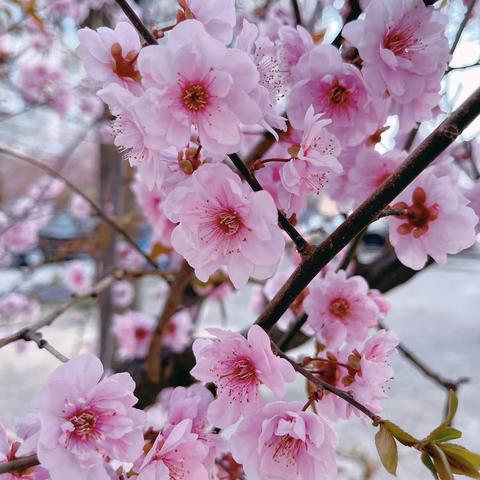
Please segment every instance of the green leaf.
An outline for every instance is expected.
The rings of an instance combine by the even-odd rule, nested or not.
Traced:
[[[449,395],[448,406],[447,415],[445,421],[444,420],[443,425],[451,425],[452,422],[454,418],[458,408],[458,398],[456,394],[453,390],[449,390]]]
[[[435,480],[438,480],[438,477],[436,469],[434,464],[428,453],[424,452],[423,452],[421,456],[422,463],[429,469],[433,476]]]
[[[444,450],[446,456],[453,473],[455,474],[468,476],[468,477],[476,479],[480,479],[480,474],[475,466],[462,455],[458,455],[457,453],[448,452]],[[443,450],[443,446],[439,447]]]
[[[391,432],[381,423],[379,430],[375,436],[375,441],[378,453],[382,463],[384,467],[387,471],[393,475],[396,475],[396,471],[398,463],[398,455],[397,446],[394,438]]]
[[[426,440],[429,444],[431,442],[438,443],[445,442],[451,440],[460,438],[462,436],[462,432],[452,427],[441,425],[430,433]]]
[[[454,480],[453,474],[452,472],[446,455],[437,445],[433,444],[431,447],[431,454],[433,458],[434,464],[440,480]]]
[[[470,451],[462,446],[455,444],[448,443],[442,445],[442,449],[446,454],[462,458],[472,464],[476,469],[480,469],[480,455]]]
[[[401,443],[406,446],[411,446],[419,442],[418,440],[395,424],[387,420],[382,423],[394,437]]]

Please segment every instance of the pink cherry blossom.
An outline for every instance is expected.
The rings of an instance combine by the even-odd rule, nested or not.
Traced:
[[[139,102],[139,98],[134,95],[127,89],[112,83],[100,90],[98,94],[103,101],[109,106],[111,112],[115,117],[113,124],[113,129],[115,137],[114,144],[124,150],[131,166],[137,166],[142,169],[141,172],[148,172],[149,176],[141,175],[151,189],[155,184],[160,184],[163,177],[162,163],[158,159],[159,151],[146,146],[149,137],[142,126],[137,110]]]
[[[148,351],[155,327],[156,323],[155,319],[150,316],[139,311],[129,311],[123,314],[115,315],[114,319],[113,332],[116,338],[119,349],[120,356],[125,359],[144,358]]]
[[[183,387],[177,387],[171,391],[168,401],[168,423],[172,425],[177,425],[187,418],[192,420],[192,432],[200,435],[207,430],[209,423],[207,419],[207,413],[208,407],[214,399],[212,393],[205,387],[198,383],[196,383],[187,388]]]
[[[18,453],[22,445],[20,441],[10,441],[3,426],[0,423],[0,465],[3,463],[15,460],[26,454]],[[34,466],[36,467],[31,467],[24,470],[10,473],[1,474],[0,478],[3,480],[49,480],[50,478],[48,471],[41,466]]]
[[[448,42],[444,34],[446,17],[432,6],[427,7],[423,2],[416,0],[400,0],[394,3],[387,0],[371,0],[365,12],[365,18],[347,24],[343,31],[344,37],[358,49],[362,62],[362,73],[367,83],[377,97],[387,93],[392,100],[392,110],[400,115],[401,124],[405,128],[411,128],[414,122],[431,118],[433,107],[438,104],[441,79],[446,69],[449,53]]]
[[[287,25],[293,26],[294,22],[294,16],[290,4],[281,4],[275,4],[268,8],[265,21],[260,24],[262,34],[274,41],[278,40],[280,28]]]
[[[140,77],[137,66],[137,58],[141,48],[141,43],[137,32],[131,24],[126,22],[119,22],[114,30],[102,27],[95,31],[87,27],[82,29],[77,32],[80,43],[76,51],[82,62],[87,74],[101,86],[105,86],[112,82],[123,86],[136,94],[142,93],[142,89],[139,83]]]
[[[123,240],[116,243],[116,251],[117,259],[119,266],[126,269],[137,270],[141,268],[145,263],[145,259],[133,246]]]
[[[134,466],[134,469],[138,474],[137,480],[148,480],[180,478],[184,480],[208,480],[208,473],[203,463],[207,455],[207,451],[202,443],[198,441],[198,435],[192,432],[192,419],[186,419],[164,432],[158,434],[152,447],[145,456],[138,460]]]
[[[286,120],[280,113],[278,101],[286,95],[286,84],[287,78],[281,70],[280,64],[277,58],[274,44],[268,37],[260,36],[258,27],[254,24],[244,20],[243,27],[236,40],[236,46],[250,55],[256,66],[259,76],[259,84],[252,96],[256,101],[260,107],[264,116],[264,120],[259,123],[277,138],[278,138],[277,130],[285,131],[287,129]]]
[[[191,314],[186,310],[182,310],[173,315],[166,326],[163,336],[163,345],[169,348],[174,352],[179,353],[185,350],[185,348],[191,344],[192,340],[192,332],[193,326]]]
[[[380,291],[376,289],[370,289],[368,293],[369,297],[374,301],[378,308],[381,315],[381,316],[385,317],[389,312],[391,307],[390,303]]]
[[[475,241],[475,228],[478,222],[478,218],[472,208],[468,207],[468,201],[448,176],[437,177],[435,167],[431,167],[424,172],[398,196],[392,208],[405,210],[405,215],[399,216],[391,216],[389,220],[389,238],[400,261],[405,265],[413,269],[419,270],[424,266],[429,255],[438,263],[443,264],[447,261],[447,254],[455,254],[471,246]]]
[[[176,225],[168,219],[165,210],[165,193],[157,187],[150,189],[141,179],[137,177],[132,186],[135,197],[140,209],[152,227],[153,233],[153,241],[161,244],[166,247],[171,247],[171,234]]]
[[[91,288],[92,284],[92,275],[88,267],[84,262],[78,260],[72,262],[67,265],[64,275],[64,281],[67,288],[73,293],[77,295],[81,295],[86,293]]]
[[[135,297],[135,289],[131,282],[127,280],[121,280],[114,283],[112,287],[112,301],[115,307],[120,308],[125,308],[129,306],[133,301]]]
[[[270,195],[266,191],[253,192],[247,184],[242,184],[241,180],[226,165],[203,165],[187,180],[170,193],[166,200],[164,211],[171,221],[178,224],[171,236],[172,245],[176,252],[183,256],[194,269],[198,278],[205,282],[217,269],[224,267],[235,288],[242,288],[247,282],[249,277],[265,279],[274,273],[283,254],[284,238],[277,224],[277,211]]]
[[[198,441],[202,443],[208,453],[203,463],[209,471],[213,467],[216,455],[218,451],[223,445],[223,441],[219,435],[212,433],[210,423],[207,418],[207,414],[208,408],[214,399],[212,393],[205,387],[198,383],[196,383],[187,388],[179,387],[172,390],[166,403],[168,412],[167,421],[168,425],[177,425],[186,419],[190,419],[192,422],[191,432],[198,435]]]
[[[39,307],[38,303],[34,300],[21,293],[15,292],[11,292],[0,298],[0,316],[7,318],[10,320],[14,319],[17,315],[27,315],[30,319]]]
[[[367,407],[376,414],[380,414],[382,410],[380,400],[387,398],[384,388],[387,381],[393,378],[394,372],[388,362],[396,353],[396,348],[399,342],[397,335],[390,331],[381,330],[361,345],[354,346],[347,344],[338,351],[324,351],[317,359],[313,359],[311,364],[315,369],[315,374],[333,386],[348,392],[353,398]],[[362,418],[364,414],[334,394],[326,392],[316,404],[317,412],[332,420],[346,419],[350,417],[352,413]]]
[[[85,219],[89,217],[91,212],[91,207],[89,203],[81,196],[77,194],[73,194],[70,200],[69,209],[73,216],[81,220]]]
[[[369,328],[374,327],[377,323],[380,312],[376,304],[368,294],[368,283],[360,276],[346,277],[345,271],[341,270],[337,272],[330,271],[322,278],[317,278],[310,284],[308,297],[304,300],[304,308],[308,316],[308,324],[316,333],[319,339],[325,342],[328,348],[334,349],[340,346],[343,341],[363,341],[367,336]]]
[[[201,22],[204,26],[207,33],[217,40],[225,44],[229,44],[232,40],[233,32],[236,22],[235,0],[179,0],[179,4],[183,7],[185,19],[195,19]]]
[[[302,57],[299,63],[294,69],[294,82],[287,109],[289,120],[295,128],[302,129],[305,115],[309,107],[313,104],[314,111],[332,120],[329,129],[338,139],[343,144],[348,146],[357,145],[374,133],[383,121],[379,117],[380,105],[376,105],[369,94],[361,74],[355,66],[343,62],[341,55],[334,46],[321,44],[316,46]]]
[[[307,194],[318,194],[331,175],[341,174],[343,169],[336,157],[340,154],[341,148],[337,138],[324,128],[331,124],[331,120],[321,119],[321,115],[315,113],[311,105],[305,115],[303,127],[303,135],[299,145],[293,147],[289,150],[293,160],[286,163],[282,168],[280,172],[282,183],[287,191],[299,196]]]
[[[465,196],[470,202],[469,207],[473,209],[476,215],[480,218],[480,181],[477,181],[475,185],[471,189],[466,192]],[[476,226],[476,232],[480,234],[480,220]]]
[[[289,480],[334,479],[337,474],[335,449],[336,435],[327,422],[314,413],[302,411],[302,404],[298,402],[274,402],[266,406],[251,416],[244,419],[238,427],[230,442],[234,459],[242,465],[249,480]]]
[[[295,28],[291,26],[281,26],[278,32],[278,39],[276,43],[280,65],[280,70],[283,72],[287,72],[287,78],[290,82],[292,74],[291,71],[296,66],[303,55],[313,48],[314,44],[312,37],[306,29],[299,25]]]
[[[255,175],[265,191],[271,195],[274,200],[276,206],[288,217],[299,214],[306,206],[308,197],[296,195],[286,190],[281,180],[281,171],[284,165],[280,162],[272,162],[264,165]],[[291,144],[287,144],[279,145],[284,142],[280,142],[273,146],[269,151],[267,156],[282,158],[288,158],[288,152],[284,153]],[[275,153],[279,151],[278,155]]]
[[[350,187],[350,170],[354,167],[356,158],[358,154],[359,148],[357,147],[350,147],[343,150],[338,159],[343,168],[343,173],[339,175],[332,175],[325,187],[328,194],[335,202],[337,209],[341,212],[349,212],[353,207],[355,202]]]
[[[348,173],[348,188],[350,193],[355,200],[355,205],[358,206],[372,194],[395,170],[407,156],[406,152],[393,151],[385,153],[383,155],[372,149],[367,148],[360,151],[355,159],[355,163]]]
[[[62,71],[60,68],[44,63],[30,63],[21,65],[18,78],[16,85],[25,102],[30,105],[47,105],[57,112],[59,115],[63,116],[67,114],[71,103],[71,95],[66,86]]]
[[[40,200],[53,200],[59,197],[65,190],[66,186],[63,180],[47,177],[42,177],[37,181],[30,186],[28,192],[28,196],[32,198],[33,202]]]
[[[50,219],[51,212],[48,208],[41,211],[33,212],[24,216],[20,216],[17,218],[13,218],[9,221],[5,215],[0,219],[0,240],[6,251],[15,254],[21,254],[29,252],[38,242],[38,233],[41,227]]]
[[[294,381],[295,373],[292,367],[287,361],[276,356],[272,351],[269,337],[261,327],[254,325],[249,330],[247,339],[238,333],[216,329],[208,329],[209,333],[217,337],[217,340],[197,339],[193,345],[193,349],[197,363],[190,373],[200,381],[216,383],[217,391],[217,398],[210,405],[208,412],[208,419],[215,425],[222,428],[234,423],[243,415],[252,415],[263,403],[259,390],[259,385],[263,384],[268,388],[278,397],[282,398],[285,393],[285,383]]]
[[[81,23],[85,20],[89,13],[91,8],[99,8],[103,2],[95,0],[83,0],[79,1],[73,0],[52,0],[45,5],[48,10],[48,15],[52,15],[55,19],[61,20],[68,16],[72,17],[76,22]]]
[[[180,148],[187,146],[194,128],[199,137],[201,145],[210,152],[220,154],[233,153],[239,149],[242,138],[239,124],[256,125],[262,120],[262,112],[256,103],[250,96],[258,86],[259,75],[252,61],[246,53],[236,48],[228,48],[207,34],[202,24],[195,20],[186,20],[177,25],[169,34],[167,44],[150,46],[142,49],[138,59],[139,70],[142,75],[142,83],[147,90],[140,100],[138,111],[147,132],[154,139],[150,146],[161,149],[173,146]]]
[[[41,426],[38,448],[38,454],[41,464],[47,468],[53,480],[64,480],[65,478],[105,480],[109,479],[104,468],[104,455],[119,461],[133,462],[141,454],[144,442],[142,429],[144,421],[144,413],[132,407],[137,401],[133,394],[135,385],[129,374],[121,373],[102,379],[104,372],[100,360],[92,355],[83,355],[73,359],[57,368],[50,376],[48,381],[36,398],[34,404],[39,414]]]

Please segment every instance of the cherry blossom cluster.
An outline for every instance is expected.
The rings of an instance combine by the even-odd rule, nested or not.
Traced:
[[[98,94],[114,114],[113,128],[116,143],[139,173],[134,191],[152,227],[154,241],[171,248],[188,261],[201,281],[207,281],[220,267],[238,289],[245,285],[249,278],[265,279],[275,274],[284,250],[283,236],[276,222],[276,208],[292,219],[300,218],[311,195],[326,194],[336,202],[338,210],[348,214],[382,184],[407,157],[401,146],[381,154],[376,147],[386,131],[387,118],[398,117],[398,141],[417,122],[434,117],[440,94],[440,83],[449,57],[444,14],[418,0],[402,0],[394,8],[384,0],[369,2],[363,19],[348,23],[343,30],[346,47],[358,51],[358,61],[348,62],[334,46],[316,41],[304,27],[285,24],[272,31],[243,13],[235,12],[233,2],[180,2],[176,24],[163,30],[157,45],[143,45],[133,25],[121,21],[113,30],[103,27],[96,31],[86,28],[80,30],[78,52],[91,82],[98,86]],[[395,205],[404,212],[389,223],[390,239],[401,262],[413,269],[421,268],[430,254],[437,262],[472,245],[478,220],[455,181],[444,171],[437,173],[432,169],[423,179],[424,197],[399,198]],[[252,165],[265,192],[253,192],[225,163],[227,156],[250,148],[252,134],[265,128],[278,139],[271,148]],[[447,189],[460,205],[449,218],[448,208],[435,192]],[[453,222],[463,225],[446,238],[438,233]]]

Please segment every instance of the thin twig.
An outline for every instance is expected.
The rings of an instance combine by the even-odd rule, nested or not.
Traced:
[[[193,277],[193,268],[184,260],[181,267],[171,285],[169,294],[162,312],[158,320],[155,332],[154,333],[146,360],[147,372],[147,376],[151,382],[158,383],[160,379],[160,355],[162,347],[165,330],[171,318],[176,312],[181,302],[185,289]]]
[[[342,259],[339,265],[338,264],[337,272],[341,270],[346,270],[350,264],[353,259],[355,258],[357,250],[366,232],[367,228],[365,228],[357,235],[354,238],[351,242],[348,250]]]
[[[148,44],[153,45],[159,43],[155,39],[150,31],[146,27],[134,11],[130,6],[126,0],[116,0],[117,3],[123,11],[127,17],[142,36]]]
[[[470,19],[471,14],[477,2],[477,0],[472,0],[469,5],[464,16],[455,37],[449,52],[452,56],[460,40],[464,30],[467,25],[467,24]]]
[[[480,59],[476,61],[476,62],[465,65],[454,67],[449,66],[446,71],[445,73],[449,73],[452,71],[458,71],[465,70],[471,68],[480,66]]]
[[[29,468],[39,465],[40,463],[36,454],[23,457],[0,464],[0,475],[11,472],[20,472]]]
[[[432,370],[402,343],[400,343],[397,347],[400,353],[420,371],[434,382],[448,391],[449,390],[457,391],[458,386],[469,381],[467,377],[462,377],[455,381],[443,377]],[[381,329],[389,330],[382,321],[378,321],[378,327]]]
[[[467,10],[457,31],[456,36],[449,51],[450,56],[453,56],[463,32],[467,24],[472,10],[477,0],[472,0],[472,1]],[[418,134],[421,123],[417,123],[415,127],[411,130],[407,138],[403,147],[403,150],[409,152],[412,147],[416,137]],[[429,2],[425,1],[425,5],[429,6],[436,2],[433,1]],[[447,69],[445,73],[449,73],[453,69],[447,66]]]
[[[328,237],[305,258],[270,302],[264,311],[255,322],[268,331],[276,323],[298,296],[308,285],[323,267],[329,263],[340,251],[374,219],[424,170],[443,152],[480,113],[480,88],[478,88],[458,109],[447,117],[408,157],[399,168]]]
[[[302,25],[302,18],[301,11],[299,5],[298,0],[291,0],[291,2],[294,14],[295,22],[296,25]]]
[[[283,213],[278,209],[278,220],[280,225],[295,244],[298,252],[303,256],[310,254],[310,245],[289,221]],[[261,186],[237,154],[231,154],[229,157],[239,172],[254,191],[259,191],[263,190]]]
[[[308,320],[308,316],[305,312],[301,316],[296,319],[294,324],[292,325],[290,329],[286,331],[284,335],[279,342],[279,348],[284,351],[288,350],[290,344],[293,339],[305,324]]]
[[[113,229],[119,233],[136,251],[140,253],[145,260],[154,268],[158,267],[152,258],[148,254],[144,252],[127,231],[126,231],[112,219],[92,200],[87,196],[75,185],[64,176],[44,163],[38,161],[33,158],[2,147],[0,147],[0,154],[5,154],[36,167],[48,174],[48,175],[62,180],[69,189],[76,193],[84,199],[101,219]]]
[[[23,340],[28,341],[32,341],[36,343],[39,349],[44,349],[50,353],[56,358],[63,363],[69,362],[69,359],[52,346],[48,341],[44,339],[41,333],[37,331],[27,330],[22,337]]]
[[[304,368],[293,360],[283,352],[274,344],[272,344],[276,354],[290,363],[296,371],[302,375],[321,390],[325,390],[334,394],[342,399],[372,419],[374,424],[378,424],[382,419],[365,406],[356,400],[346,392],[338,389],[335,387],[317,377],[306,369]]]
[[[420,123],[417,123],[415,127],[409,132],[409,134],[406,139],[402,149],[408,152],[410,151],[413,145],[420,128]]]

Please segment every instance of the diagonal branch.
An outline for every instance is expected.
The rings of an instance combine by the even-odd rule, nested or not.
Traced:
[[[40,463],[36,454],[18,458],[14,460],[0,464],[0,475],[11,472],[20,472],[29,468],[39,465]]]
[[[401,166],[326,239],[301,263],[267,306],[263,313],[258,318],[256,323],[268,330],[274,325],[297,297],[319,272],[324,267],[357,235],[374,220],[387,205],[391,202],[457,138],[463,131],[480,113],[480,88],[478,88],[458,109],[447,117],[409,156]]]
[[[152,34],[140,19],[138,16],[130,6],[126,0],[115,0],[119,6],[123,11],[127,17],[149,45],[153,45],[158,43],[155,39]]]
[[[158,383],[160,379],[160,355],[162,347],[165,330],[171,318],[176,312],[182,300],[183,295],[186,288],[193,276],[193,268],[184,260],[181,267],[171,285],[169,294],[162,312],[158,320],[155,332],[154,333],[146,360],[148,378],[152,382]]]
[[[472,12],[478,0],[471,0],[460,25],[458,29],[454,40],[451,47],[449,52],[452,56],[460,40],[469,20],[470,20]]]
[[[65,356],[61,353],[55,348],[49,342],[43,338],[43,336],[40,332],[36,331],[29,330],[24,333],[22,338],[26,341],[32,341],[36,343],[39,349],[44,349],[50,353],[56,358],[63,363],[69,362],[69,358]]]
[[[325,390],[333,394],[342,399],[369,417],[376,424],[380,422],[381,418],[365,406],[353,398],[349,393],[336,388],[313,374],[293,360],[283,352],[274,344],[272,344],[273,349],[277,355],[286,360],[292,365],[295,370],[321,390]]]
[[[291,0],[293,10],[295,19],[295,24],[298,25],[302,25],[302,16],[298,1],[299,0]]]

